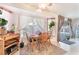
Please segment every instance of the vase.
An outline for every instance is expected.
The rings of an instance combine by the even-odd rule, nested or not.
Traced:
[[[0,35],[3,35],[7,33],[6,28],[2,26],[0,26]]]

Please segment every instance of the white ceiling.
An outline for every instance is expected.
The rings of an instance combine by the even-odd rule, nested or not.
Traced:
[[[65,3],[61,4],[56,4],[56,5],[58,9],[57,12],[58,10],[58,14],[61,14],[67,17],[75,18],[79,18],[79,4],[75,3],[69,3],[71,4],[67,3],[63,4]]]
[[[62,15],[66,17],[75,18],[79,18],[79,4],[77,3],[54,3],[50,8],[49,6],[48,10],[44,10],[47,12],[54,13]],[[34,3],[36,4],[30,3],[31,4],[27,3],[17,3],[11,4],[13,3],[7,3],[7,5],[13,6],[19,8],[27,10],[36,11],[38,8],[38,4],[40,3]],[[30,6],[30,7],[29,8],[29,6]],[[44,11],[43,10],[43,12],[44,12]]]

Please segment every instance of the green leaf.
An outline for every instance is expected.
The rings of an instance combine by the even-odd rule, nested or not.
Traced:
[[[53,25],[54,27],[55,23],[54,21],[51,21],[49,25],[50,30],[52,27]]]
[[[0,26],[3,26],[7,24],[8,22],[8,21],[2,18],[0,18]]]

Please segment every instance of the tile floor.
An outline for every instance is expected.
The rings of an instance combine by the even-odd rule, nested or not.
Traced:
[[[23,48],[20,49],[20,54],[23,55],[61,55],[66,53],[67,52],[62,49],[54,45],[49,42],[44,43],[46,44],[40,44],[40,49],[38,49],[38,46],[34,47],[33,51],[31,47],[29,44]]]
[[[60,48],[54,45],[49,43],[49,42],[46,43],[46,47],[45,44],[42,48],[41,46],[41,50],[40,52],[38,48],[34,48],[33,52],[30,47],[30,44],[28,48],[28,46],[23,47],[25,48],[20,48],[22,49],[14,54],[15,55],[79,55],[79,39],[72,39],[70,40],[76,43],[69,46],[65,44],[60,45],[62,44],[59,45],[63,46],[61,45],[65,46]],[[43,44],[42,43],[42,45],[43,45]],[[62,48],[62,49],[61,50],[61,48]]]
[[[65,44],[63,44],[60,43],[61,46],[63,45],[65,47],[61,47],[62,48],[67,51],[65,55],[79,55],[79,38],[77,39],[73,39],[69,40],[75,42],[76,43],[69,46]]]
[[[76,43],[72,45],[71,44],[70,49],[67,54],[70,55],[79,55],[79,38],[77,39],[72,40],[74,39],[71,40],[74,42]]]

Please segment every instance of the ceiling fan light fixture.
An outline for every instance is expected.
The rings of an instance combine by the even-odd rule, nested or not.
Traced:
[[[54,3],[49,3],[49,6],[52,6],[53,4]]]
[[[39,7],[41,9],[45,9],[47,6],[47,4],[39,4],[38,8]]]

